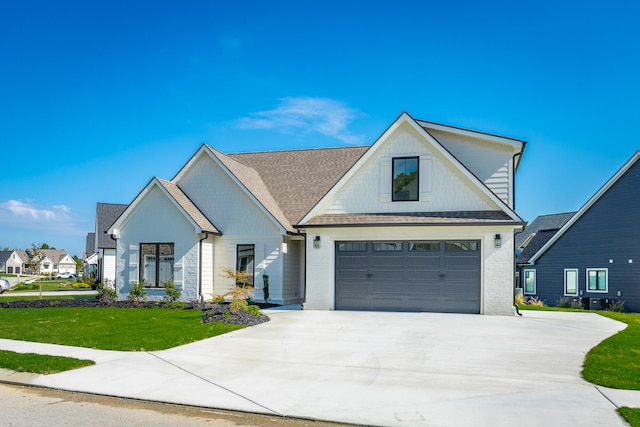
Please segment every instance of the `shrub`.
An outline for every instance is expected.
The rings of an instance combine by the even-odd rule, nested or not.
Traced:
[[[143,280],[139,282],[131,285],[130,286],[128,298],[131,301],[135,303],[139,303],[147,300],[147,292],[145,288],[145,284]]]
[[[251,271],[247,270],[243,271],[239,271],[231,269],[225,267],[221,267],[223,272],[222,276],[228,278],[233,279],[236,286],[241,288],[248,287],[253,288],[253,276]]]
[[[112,286],[110,282],[107,278],[105,281],[97,285],[98,294],[98,298],[100,302],[106,305],[112,305],[117,298],[117,293],[114,286]]]
[[[164,285],[165,295],[162,300],[169,303],[177,302],[181,296],[181,289],[176,287],[174,281],[169,281]]]
[[[225,302],[225,297],[222,295],[214,295],[212,298],[212,302],[217,304],[221,304]]]
[[[261,311],[259,307],[255,305],[249,305],[247,308],[247,312],[252,315],[255,316],[259,316],[261,313]]]
[[[243,287],[237,286],[226,295],[232,297],[232,301],[230,304],[230,309],[231,313],[236,314],[242,311],[247,311],[248,305],[249,307],[248,300],[251,297],[252,287],[245,286]]]
[[[516,304],[521,305],[525,304],[525,299],[523,294],[519,292],[520,293],[516,293],[515,298],[515,300]]]
[[[546,306],[545,302],[541,300],[536,296],[532,296],[532,297],[527,298],[526,304],[528,305],[540,307],[544,307]]]
[[[617,301],[612,301],[609,307],[609,311],[621,313],[624,313],[625,311],[624,305],[624,301],[619,300]]]

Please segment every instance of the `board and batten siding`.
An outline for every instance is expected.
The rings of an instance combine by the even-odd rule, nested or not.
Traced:
[[[123,223],[120,228],[117,243],[116,280],[116,288],[119,299],[127,299],[131,284],[139,281],[139,252],[141,243],[174,243],[174,284],[182,290],[181,300],[186,301],[198,300],[198,272],[197,265],[199,240],[194,227],[163,192],[156,187],[152,187]],[[147,288],[149,301],[160,301],[165,294],[163,288],[155,289]]]
[[[478,138],[472,138],[429,128],[428,132],[466,166],[498,196],[506,204],[513,208],[512,197],[513,190],[512,164],[514,152],[512,147],[488,142]]]
[[[479,191],[476,185],[466,177],[453,165],[430,146],[423,137],[407,124],[403,124],[390,135],[386,141],[380,141],[381,145],[376,151],[344,185],[336,191],[335,195],[325,202],[318,214],[366,213],[391,212],[395,213],[412,212],[477,211],[498,209],[495,203]],[[419,201],[411,202],[392,202],[392,158],[397,157],[415,157],[419,157]]]
[[[103,256],[102,254],[103,262],[103,280],[109,280],[111,284],[115,283],[116,275],[116,249],[103,249]]]
[[[300,303],[303,297],[304,269],[304,240],[295,240],[285,236],[283,243],[283,304],[289,304]]]
[[[605,193],[539,258],[535,261],[535,265],[528,267],[536,270],[536,294],[549,305],[556,305],[560,298],[564,297],[564,269],[573,268],[578,269],[578,289],[583,291],[583,296],[594,298],[610,298],[624,301],[626,311],[640,312],[640,199],[638,191],[640,187],[640,162],[637,162]],[[608,268],[608,289],[607,293],[597,292],[587,292],[586,287],[586,272],[588,268]],[[619,290],[622,296],[616,296]]]

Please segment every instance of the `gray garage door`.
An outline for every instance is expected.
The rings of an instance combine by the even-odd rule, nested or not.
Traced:
[[[354,242],[336,242],[336,310],[420,311],[466,313],[480,313],[480,241],[398,241]]]

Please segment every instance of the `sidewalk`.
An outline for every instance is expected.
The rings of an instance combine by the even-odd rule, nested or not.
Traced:
[[[586,351],[623,328],[624,324],[590,313],[526,312],[523,317],[486,316],[425,313],[382,313],[269,310],[270,322],[164,351],[144,352],[116,352],[0,339],[0,349],[67,356],[96,360],[96,365],[52,375],[17,374],[0,370],[0,380],[43,387],[144,400],[276,415],[297,418],[383,426],[521,426],[626,426],[615,410],[620,404],[640,408],[640,393],[607,389],[586,382],[579,375]]]

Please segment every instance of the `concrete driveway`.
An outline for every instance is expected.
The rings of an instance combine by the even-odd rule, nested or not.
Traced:
[[[513,317],[420,313],[384,313],[297,311],[269,312],[272,321],[265,324],[169,350],[149,353],[112,352],[0,340],[0,348],[91,358],[99,362],[95,366],[54,375],[38,376],[28,380],[31,384],[64,389],[158,401],[368,425],[401,426],[624,426],[613,405],[597,388],[581,379],[580,370],[586,352],[602,340],[626,326],[592,313],[525,312],[523,317]]]

